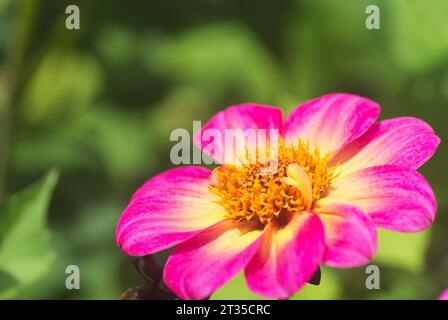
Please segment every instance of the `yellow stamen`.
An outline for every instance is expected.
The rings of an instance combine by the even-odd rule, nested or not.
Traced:
[[[226,218],[238,221],[253,220],[266,224],[273,219],[280,218],[288,213],[298,213],[310,209],[314,201],[318,200],[328,187],[336,176],[336,166],[330,167],[328,163],[330,159],[329,153],[321,157],[319,148],[315,147],[311,152],[309,144],[299,140],[296,144],[288,146],[280,139],[277,154],[277,171],[273,174],[265,174],[267,165],[258,160],[253,164],[249,163],[237,166],[228,164],[214,169],[209,190],[220,197],[219,203],[225,207],[227,212]]]
[[[313,199],[312,198],[312,185],[307,173],[300,166],[295,163],[288,165],[286,171],[287,177],[280,178],[280,182],[294,186],[300,190],[304,203],[304,209],[309,210],[311,207]]]

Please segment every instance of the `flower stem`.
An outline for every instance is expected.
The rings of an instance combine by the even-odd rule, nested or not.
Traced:
[[[38,1],[27,0],[19,3],[12,3],[6,12],[8,17],[15,17],[15,21],[8,21],[14,31],[10,32],[11,37],[7,52],[7,61],[5,67],[0,69],[0,201],[4,199],[8,172],[10,142],[13,119],[13,112],[15,109],[18,93],[18,87],[20,68],[24,59],[25,54],[29,38],[31,34],[36,16]]]

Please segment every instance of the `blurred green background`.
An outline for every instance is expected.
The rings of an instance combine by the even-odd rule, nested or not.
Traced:
[[[434,299],[448,284],[448,244],[446,119],[448,115],[448,2],[444,0],[395,0],[227,1],[223,0],[67,1],[0,0],[0,220],[0,298],[117,299],[124,290],[143,283],[127,257],[114,245],[115,224],[133,191],[149,177],[172,166],[169,159],[169,134],[174,128],[183,127],[191,130],[192,120],[206,121],[211,115],[229,105],[250,101],[282,106],[286,114],[303,101],[330,92],[351,92],[368,97],[382,104],[381,119],[406,115],[419,117],[431,124],[443,141],[437,153],[421,170],[433,187],[438,201],[438,216],[432,228],[420,234],[380,233],[378,257],[373,262],[381,267],[381,290],[365,289],[365,268],[342,270],[323,268],[321,286],[308,285],[292,298],[303,299]],[[239,276],[214,294],[212,298],[257,298],[246,289],[243,277]],[[381,30],[366,30],[365,24],[367,4],[377,4],[381,11]],[[65,9],[68,4],[78,4],[81,14],[81,30],[67,30]],[[81,269],[81,290],[67,290],[65,268],[73,263]],[[157,257],[163,262],[166,252]]]

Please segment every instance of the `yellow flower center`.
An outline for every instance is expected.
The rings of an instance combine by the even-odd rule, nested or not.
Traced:
[[[314,146],[312,151],[309,144],[300,140],[295,144],[287,146],[281,139],[278,145],[276,172],[272,174],[266,174],[266,165],[257,160],[253,163],[247,163],[240,165],[233,165],[227,164],[217,168],[213,171],[209,191],[219,196],[219,203],[226,208],[227,213],[226,218],[238,221],[253,220],[265,224],[274,219],[278,219],[287,214],[302,212],[311,208],[314,201],[318,200],[330,185],[332,180],[336,177],[336,166],[329,166],[330,154],[321,155],[318,147]]]

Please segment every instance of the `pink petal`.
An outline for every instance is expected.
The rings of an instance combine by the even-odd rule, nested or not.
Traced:
[[[253,225],[249,223],[239,223],[229,220],[225,220],[205,230],[196,236],[181,244],[177,247],[169,258],[165,266],[164,273],[164,280],[167,286],[182,299],[202,299],[212,294],[214,291],[236,275],[248,262],[258,248],[263,230],[255,229]]]
[[[380,112],[380,106],[376,103],[370,100],[355,95],[347,94],[328,94],[306,102],[294,110],[287,118],[285,124],[285,134],[287,143],[294,143],[299,138],[305,141],[309,141],[311,145],[317,145],[320,149],[322,154],[330,153],[334,154],[344,146],[358,138],[367,131],[377,118]]]
[[[342,174],[347,174],[368,167],[382,165],[396,165],[416,169],[426,162],[434,153],[440,142],[440,138],[435,135],[433,129],[426,123],[416,118],[406,117],[382,121],[372,126],[365,134],[342,150],[335,158],[333,162],[339,162],[344,163],[341,167]]]
[[[265,136],[268,141],[271,135],[270,129],[276,129],[279,137],[283,132],[283,118],[281,109],[268,106],[247,103],[243,104],[229,107],[213,116],[210,120],[194,137],[195,144],[218,163],[236,163],[240,162],[239,156],[246,153],[245,144],[249,149],[253,149],[254,144],[252,142],[260,144],[263,142],[256,140],[252,141],[246,137],[251,135],[244,135],[244,130],[249,130],[245,133],[254,132],[258,129],[265,129]],[[226,134],[225,129],[240,129],[243,131],[232,131],[236,136],[235,141],[242,141],[242,144],[237,144],[229,139],[225,140]],[[217,133],[221,138],[216,140]],[[256,150],[248,150],[252,152]],[[227,130],[228,134],[231,131]]]
[[[327,197],[346,200],[357,206],[363,211],[368,214],[377,225],[384,228],[404,232],[415,232],[420,231],[430,226],[435,218],[436,210],[436,202],[431,187],[424,178],[417,172],[412,169],[401,167],[388,165],[367,168],[336,179],[333,183],[332,189],[329,193]]]
[[[446,289],[442,292],[438,298],[438,300],[448,300],[448,288]]]
[[[289,223],[285,226],[281,227],[270,224],[267,228],[259,249],[247,266],[245,270],[246,278],[248,286],[253,292],[263,296],[277,298],[287,298],[300,289],[313,275],[317,269],[323,256],[325,247],[324,242],[324,231],[322,223],[315,214],[303,213],[304,214],[295,215]]]
[[[333,267],[355,267],[367,264],[374,256],[377,250],[377,231],[374,222],[358,208],[344,202],[320,200],[319,207],[314,210],[319,217],[324,225],[325,233],[325,241],[327,248],[324,258],[324,263]]]
[[[203,229],[223,219],[226,213],[223,207],[215,203],[217,197],[208,191],[208,186],[211,172],[205,168],[191,166],[172,169],[158,175],[148,181],[136,192],[128,206],[120,217],[116,231],[116,240],[118,244],[127,254],[138,256],[150,254],[165,249],[181,242],[193,236]]]

